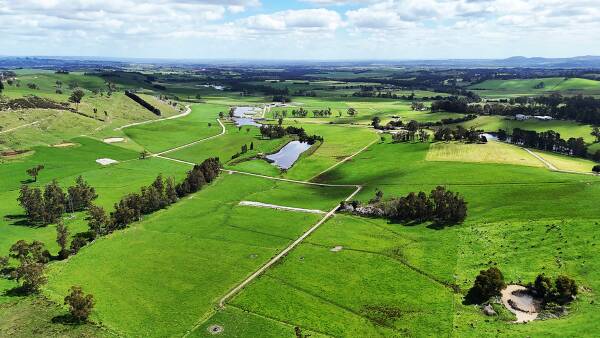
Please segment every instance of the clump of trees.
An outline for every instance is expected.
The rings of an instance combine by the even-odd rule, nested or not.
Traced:
[[[405,196],[383,200],[383,194],[379,191],[373,199],[366,205],[361,205],[358,201],[346,202],[342,202],[340,210],[349,211],[362,216],[375,217],[384,217],[394,221],[409,223],[420,223],[428,221],[432,221],[438,225],[445,225],[461,223],[467,218],[467,202],[457,193],[452,192],[441,186],[438,186],[428,194],[422,191],[417,193],[412,192]]]
[[[308,135],[303,128],[298,128],[293,126],[289,126],[285,128],[280,125],[262,125],[260,128],[260,132],[262,137],[272,139],[281,138],[287,135],[292,135],[297,137],[300,142],[305,142],[311,145],[319,141],[323,141],[323,137],[316,135]]]
[[[437,129],[434,133],[434,140],[439,141],[449,141],[453,140],[458,141],[464,141],[468,143],[484,143],[488,140],[478,131],[473,127],[467,129],[459,125],[454,129],[447,127],[442,127]]]
[[[474,284],[465,297],[465,302],[471,304],[481,304],[486,302],[493,297],[501,296],[501,292],[506,286],[503,275],[499,269],[495,267],[492,267],[486,270],[481,270],[479,274],[476,278]]]
[[[553,308],[557,305],[561,306],[569,303],[574,300],[578,292],[578,287],[576,281],[568,276],[560,275],[553,282],[552,278],[540,273],[536,278],[533,284],[529,284],[528,287],[532,294],[541,299],[544,308]]]
[[[93,295],[89,294],[85,294],[80,286],[72,286],[68,295],[64,299],[64,304],[69,306],[69,311],[74,321],[79,323],[87,321],[87,320],[93,309],[95,302]]]
[[[30,223],[38,225],[46,225],[57,222],[67,210],[72,211],[79,211],[84,210],[90,206],[93,200],[97,198],[94,188],[90,186],[79,175],[74,186],[68,188],[68,194],[65,193],[55,180],[46,185],[43,192],[40,188],[26,185],[21,186],[18,202],[25,211],[27,217]]]

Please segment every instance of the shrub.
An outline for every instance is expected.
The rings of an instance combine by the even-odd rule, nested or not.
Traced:
[[[499,269],[493,267],[486,270],[481,270],[479,274],[476,278],[473,287],[469,291],[467,298],[468,301],[473,303],[480,304],[486,302],[492,297],[499,296],[501,295],[501,290],[506,287],[503,277],[503,275]]]
[[[81,287],[77,286],[72,286],[68,295],[64,299],[64,304],[69,306],[69,311],[73,318],[74,319],[79,322],[83,322],[87,320],[95,304],[94,296],[90,294],[84,294]]]

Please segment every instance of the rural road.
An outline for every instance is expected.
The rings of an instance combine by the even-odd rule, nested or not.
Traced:
[[[118,131],[129,127],[140,125],[148,124],[156,122],[174,119],[184,117],[190,114],[192,110],[191,109],[190,105],[185,105],[186,109],[183,113],[176,115],[164,118],[139,122],[128,124],[114,129],[114,131]]]

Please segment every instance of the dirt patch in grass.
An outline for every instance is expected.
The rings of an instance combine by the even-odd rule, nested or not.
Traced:
[[[76,146],[78,144],[69,142],[63,142],[65,143],[61,143],[52,145],[52,147],[63,148]]]

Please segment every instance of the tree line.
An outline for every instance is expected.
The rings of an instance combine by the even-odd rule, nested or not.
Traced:
[[[300,142],[305,142],[311,145],[319,141],[323,142],[323,137],[318,135],[308,135],[303,128],[298,128],[293,126],[289,126],[285,128],[280,125],[261,125],[260,129],[261,137],[271,139],[281,138],[287,135],[292,135],[297,137]]]
[[[127,90],[126,89],[125,94],[125,95],[133,100],[156,115],[160,116],[161,115],[161,111],[157,108],[152,105],[136,94],[131,91]]]
[[[453,129],[449,127],[441,127],[436,129],[434,133],[434,141],[449,141],[453,140],[458,141],[465,141],[468,143],[486,143],[488,139],[473,127],[467,129],[460,125]]]
[[[499,140],[504,141],[508,140],[511,143],[527,147],[574,156],[583,157],[587,157],[588,153],[588,148],[582,137],[576,138],[571,137],[567,140],[562,139],[560,133],[550,130],[542,132],[538,132],[531,130],[526,130],[519,128],[514,128],[509,138],[505,130],[498,130],[498,136]]]
[[[344,211],[348,211],[358,215],[370,217],[383,217],[393,221],[407,223],[419,223],[431,221],[438,225],[446,225],[462,223],[467,218],[467,203],[462,196],[441,186],[438,186],[428,194],[422,191],[417,193],[411,191],[408,195],[384,200],[382,191],[378,191],[373,199],[364,205],[357,201],[346,202],[346,201],[341,202],[340,210]]]
[[[518,114],[529,115],[547,115],[556,119],[573,120],[583,123],[592,124],[600,124],[600,99],[590,96],[584,96],[580,95],[572,96],[563,96],[559,94],[552,94],[547,96],[527,97],[522,97],[511,99],[507,102],[503,103],[488,103],[484,104],[478,103],[463,97],[449,97],[443,100],[434,101],[431,106],[431,112],[442,111],[461,113],[491,115],[514,116]]]

